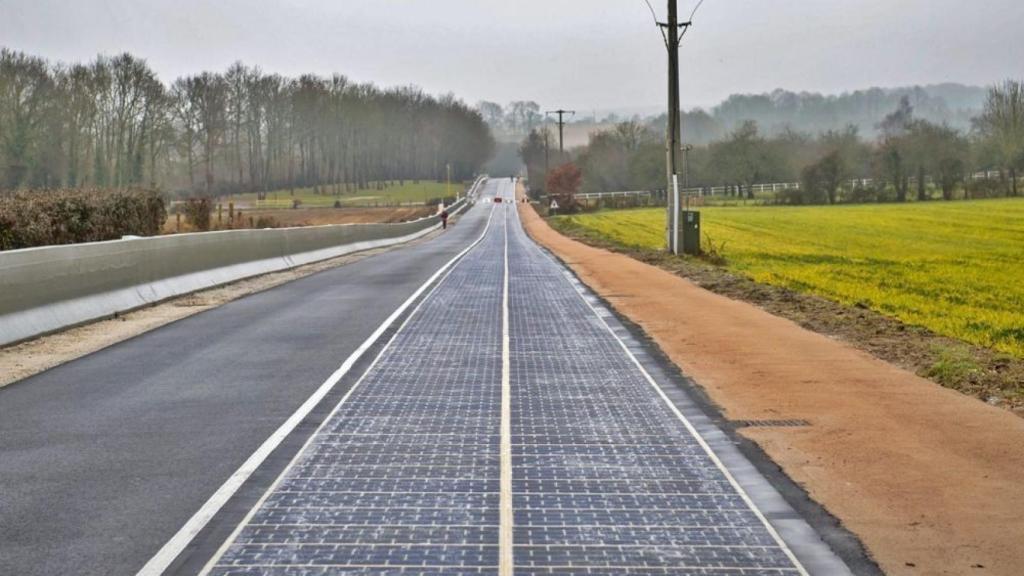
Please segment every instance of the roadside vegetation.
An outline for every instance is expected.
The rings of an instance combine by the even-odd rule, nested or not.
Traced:
[[[126,54],[73,64],[55,63],[19,52],[0,48],[0,249],[117,238],[125,234],[148,235],[169,229],[173,231],[274,226],[298,220],[266,212],[274,209],[372,207],[437,203],[449,197],[447,178],[453,181],[451,196],[461,191],[455,183],[470,179],[491,158],[495,140],[479,112],[450,95],[434,97],[412,87],[383,89],[338,75],[289,78],[237,63],[223,73],[201,72],[164,84],[143,59]],[[149,203],[155,198],[168,203],[173,222]],[[387,222],[410,214],[400,211],[380,217]],[[231,204],[246,212],[256,208],[265,212],[239,215]],[[135,189],[151,190],[143,201]],[[337,220],[320,216],[297,221]]]
[[[665,213],[661,208],[607,211],[554,217],[549,221],[561,232],[591,244],[619,251],[689,278],[712,291],[751,302],[813,330],[842,338],[880,357],[913,370],[940,383],[996,404],[1024,408],[1024,216],[1024,199],[878,206],[702,208],[705,255],[702,259],[673,257],[662,251]]]
[[[164,201],[157,193],[141,190],[55,190],[43,192],[0,195],[0,251],[55,244],[67,244],[118,239],[125,235],[154,235],[159,233],[167,214]]]
[[[871,309],[911,324],[923,326],[937,333],[1024,357],[1024,228],[1024,199],[945,204],[774,208],[706,208],[702,209],[704,243],[725,261],[727,269],[763,283],[816,294],[847,305]],[[664,209],[648,209],[600,212],[563,217],[568,223],[594,232],[624,246],[656,250],[664,245]]]
[[[385,89],[337,75],[326,77],[309,74],[291,79],[237,63],[224,72],[200,72],[163,84],[145,61],[128,53],[67,66],[3,48],[0,52],[0,190],[66,188],[120,188],[140,185],[182,195],[218,196],[233,193],[264,193],[279,189],[310,188],[321,194],[351,192],[385,180],[443,180],[450,169],[453,180],[468,180],[491,156],[495,143],[480,113],[450,95],[435,97],[411,87]]]
[[[1024,173],[1024,84],[1010,80],[992,88],[966,130],[931,121],[916,110],[909,96],[903,97],[893,110],[879,112],[874,133],[866,134],[856,125],[804,133],[787,126],[774,126],[767,130],[752,119],[735,118],[735,128],[715,140],[693,144],[680,157],[680,185],[697,197],[713,195],[706,200],[717,202],[801,205],[851,203],[877,203],[987,198],[1022,195],[1020,176]],[[545,126],[531,131],[519,149],[528,170],[533,195],[544,195],[548,172],[569,161],[579,166],[583,176],[578,193],[651,191],[653,200],[664,203],[665,176],[663,127],[635,119],[618,124],[614,129],[591,134],[589,144],[561,154],[550,149],[551,135]],[[687,142],[699,128],[683,122],[683,139]],[[558,203],[571,211],[577,203],[568,198]]]

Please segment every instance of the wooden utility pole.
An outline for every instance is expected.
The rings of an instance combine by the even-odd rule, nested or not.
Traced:
[[[562,160],[564,156],[564,116],[567,114],[571,116],[575,115],[575,111],[561,109],[547,112],[547,114],[558,114],[559,138],[559,153],[560,151],[559,159]]]
[[[668,22],[658,24],[662,31],[668,53],[668,121],[666,141],[666,206],[666,246],[671,253],[678,253],[679,210],[677,156],[680,139],[679,55],[679,48],[682,37],[692,22],[679,23],[677,0],[668,0]]]

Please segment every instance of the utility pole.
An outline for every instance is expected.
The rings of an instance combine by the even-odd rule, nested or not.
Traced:
[[[575,111],[561,109],[547,112],[547,114],[558,114],[559,138],[559,143],[560,161],[564,156],[564,117],[567,113],[571,116],[575,115]]]
[[[690,26],[691,22],[679,23],[677,0],[668,0],[668,22],[658,24],[662,31],[668,53],[668,122],[666,142],[666,161],[667,175],[666,200],[667,208],[666,245],[671,253],[678,254],[679,202],[677,159],[677,150],[680,139],[679,57],[679,48],[682,37]]]

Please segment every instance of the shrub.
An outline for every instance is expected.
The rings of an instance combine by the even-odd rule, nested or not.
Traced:
[[[846,189],[843,194],[843,200],[848,203],[866,203],[879,201],[880,195],[878,190],[873,186],[857,186]]]
[[[575,196],[579,189],[582,182],[582,174],[580,168],[575,164],[570,162],[554,169],[548,174],[546,184],[549,195],[558,202],[560,213],[567,213],[575,211],[578,207],[576,201]]]
[[[47,245],[79,243],[117,239],[125,235],[149,236],[158,234],[166,217],[166,209],[162,197],[152,191],[138,190],[57,190],[53,191],[23,191],[0,197],[0,251]]]
[[[187,199],[183,206],[183,211],[187,222],[196,229],[202,231],[206,231],[210,229],[211,223],[211,217],[214,205],[213,200],[207,197],[195,197]]]
[[[997,180],[987,179],[971,180],[966,183],[965,188],[965,194],[968,198],[977,199],[994,198],[1006,195],[1006,186],[1001,182]]]
[[[258,217],[255,222],[255,228],[259,229],[270,228],[276,228],[281,227],[280,221],[272,216],[263,215]]]

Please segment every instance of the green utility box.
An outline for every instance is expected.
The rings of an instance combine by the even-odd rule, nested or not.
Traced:
[[[699,255],[701,251],[700,243],[701,235],[700,211],[682,210],[681,229],[682,251],[684,254],[695,255]]]

